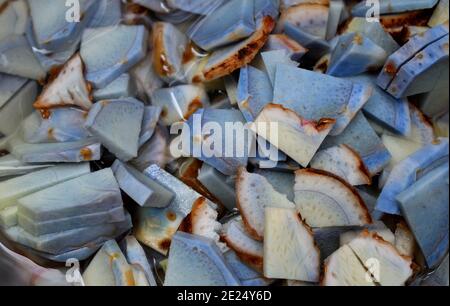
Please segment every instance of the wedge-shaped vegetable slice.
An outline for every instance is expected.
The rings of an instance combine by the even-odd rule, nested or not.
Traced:
[[[132,268],[128,263],[124,255],[114,239],[105,243],[87,267],[83,274],[83,279],[86,286],[135,286],[135,281]]]
[[[0,41],[11,34],[24,34],[28,20],[28,9],[27,4],[25,0],[21,0],[19,1],[1,1],[3,9],[0,15]]]
[[[360,155],[369,171],[372,176],[380,173],[389,162],[391,158],[389,151],[384,146],[381,140],[362,113],[360,111],[341,135],[334,137],[327,137],[324,142],[322,148],[327,148],[338,145],[345,144],[352,148]]]
[[[146,106],[144,110],[144,116],[143,118],[141,131],[139,141],[139,145],[140,147],[146,143],[147,141],[151,139],[154,133],[159,120],[162,113],[162,108],[157,106]]]
[[[163,87],[164,82],[157,74],[153,66],[152,57],[152,52],[154,51],[150,50],[146,57],[140,62],[136,65],[130,70],[130,74],[132,77],[136,86],[137,94],[140,99],[144,101],[148,101],[155,90]]]
[[[270,278],[277,278],[313,282],[319,282],[320,264],[320,253],[315,244],[312,232],[301,220],[295,209],[291,209],[270,207],[265,207],[265,214],[264,245],[264,276]]]
[[[370,22],[363,18],[357,17],[351,19],[351,20],[344,29],[344,33],[359,33],[369,38],[376,44],[384,49],[387,53],[389,55],[393,53],[399,49],[399,45],[395,41],[389,33],[387,33],[379,22]]]
[[[355,189],[342,179],[330,173],[322,171],[310,169],[296,171],[296,183],[294,187],[295,197],[295,201],[297,209],[308,224],[313,227],[357,226],[367,225],[372,223],[371,217],[365,204],[356,189]]]
[[[94,226],[103,224],[120,222],[125,220],[125,212],[122,206],[94,213],[83,214],[75,216],[46,221],[36,221],[22,214],[18,213],[17,216],[19,226],[29,233],[35,236],[39,236],[66,231],[89,226]]]
[[[416,247],[417,243],[416,244],[415,238],[413,234],[405,222],[401,222],[397,224],[397,225],[395,233],[395,246],[399,252],[400,254],[413,258],[416,251]]]
[[[270,51],[262,52],[261,54],[264,64],[265,69],[272,85],[275,85],[276,72],[278,64],[285,64],[294,67],[298,67],[298,63],[292,60],[289,54],[286,50],[276,50],[274,51]],[[273,94],[273,90],[272,90],[270,102],[272,102]]]
[[[350,247],[346,245],[344,245],[335,252],[326,260],[324,270],[325,270],[322,282],[322,286],[376,286],[370,274],[362,264],[359,259],[354,253]]]
[[[42,222],[101,212],[105,212],[115,208],[122,207],[123,205],[119,187],[114,177],[112,170],[108,168],[103,170],[87,174],[34,193],[18,200],[19,208],[19,214],[24,216],[35,222]]]
[[[434,7],[439,0],[380,0],[378,6],[379,4],[379,14],[383,15],[385,14],[398,13],[417,10],[428,9]],[[352,13],[354,16],[365,17],[367,13],[371,6],[366,5],[365,1],[355,5],[352,9]]]
[[[330,1],[329,4],[329,12],[327,28],[326,37],[324,37],[328,40],[332,39],[335,36],[341,21],[341,17],[342,19],[344,15],[345,14],[346,6],[343,0],[336,0],[334,1]]]
[[[268,104],[261,112],[251,127],[254,132],[265,139],[294,160],[305,167],[307,166],[319,148],[325,138],[330,132],[336,120],[324,118],[317,122],[309,121],[304,119],[291,110],[275,104]]]
[[[312,168],[329,172],[346,180],[350,184],[354,186],[363,185],[371,185],[371,176],[358,153],[357,153],[347,145],[341,145],[339,146],[333,147],[320,151],[316,154],[311,162],[311,166]]]
[[[373,87],[374,90],[372,96],[363,108],[364,114],[369,118],[380,124],[384,127],[398,134],[406,136],[411,132],[411,121],[409,108],[407,99],[395,99],[376,85],[376,77],[369,74],[366,74],[350,78],[356,82],[361,82]]]
[[[397,196],[404,191],[431,170],[448,161],[449,151],[449,146],[448,139],[440,138],[436,143],[427,145],[404,160],[394,167],[390,174],[377,202],[376,209],[383,212],[397,215],[401,214],[401,211],[396,200]]]
[[[222,252],[226,252],[227,247],[224,243],[220,242],[220,233],[222,226],[217,220],[218,216],[218,207],[214,203],[210,202],[205,198],[201,198],[193,204],[191,213],[187,216],[182,225],[179,229],[187,233],[203,237],[208,238],[214,241]]]
[[[435,268],[445,257],[449,249],[449,227],[448,223],[449,209],[448,203],[449,199],[449,194],[448,190],[449,184],[449,166],[448,161],[424,176],[420,180],[397,196],[396,199],[399,204],[403,214],[411,228],[422,251],[425,256],[427,264],[430,268]],[[426,220],[423,216],[427,216]]]
[[[361,108],[363,107],[372,95],[372,88],[364,84],[356,83],[348,80],[340,79],[303,69],[291,67],[287,65],[278,65],[277,68],[274,89],[274,103],[282,105],[293,110],[302,117],[308,120],[319,120],[323,118],[332,118],[336,120],[336,124],[330,134],[335,136],[341,134]],[[328,94],[333,91],[333,95]]]
[[[150,140],[142,146],[139,150],[138,157],[130,161],[130,165],[131,164],[136,167],[139,171],[143,172],[145,169],[154,164],[164,168],[169,161],[170,161],[172,157],[168,149],[169,143],[169,134],[166,128],[159,125],[157,125],[154,134]]]
[[[0,183],[0,209],[7,207],[16,205],[18,199],[30,194],[57,184],[89,173],[90,169],[89,164],[85,163],[77,165],[71,165],[55,166],[5,181]]]
[[[138,204],[143,207],[152,207],[163,208],[169,206],[174,197],[173,192],[160,185],[160,184],[151,179],[132,167],[123,163],[116,159],[112,167],[116,179],[121,189],[126,193]]]
[[[233,250],[228,250],[224,255],[227,263],[235,274],[239,279],[242,286],[266,286],[270,284],[271,280],[264,278],[261,273],[258,272],[244,263]]]
[[[53,255],[60,255],[66,253],[83,249],[88,245],[92,245],[104,242],[108,240],[113,239],[127,231],[132,227],[131,217],[128,213],[126,219],[123,221],[115,223],[108,223],[90,227],[86,227],[68,231],[40,236],[32,236],[19,226],[11,228],[5,231],[6,236],[13,241],[31,248],[35,250],[47,253]]]
[[[174,87],[159,89],[154,92],[151,97],[152,105],[158,106],[162,108],[162,120],[164,124],[169,126],[177,122],[186,120],[199,109],[208,107],[210,103],[209,99],[204,87],[197,85],[180,85]]]
[[[325,39],[326,35],[329,15],[329,7],[325,5],[318,4],[312,3],[302,3],[297,5],[290,7],[282,11],[280,18],[277,25],[277,32],[279,33],[283,31],[285,23],[290,23],[298,27],[304,31],[310,34],[320,38]]]
[[[76,163],[88,161],[100,160],[102,152],[101,144],[99,143],[97,139],[91,137],[83,140],[73,142],[55,143],[30,144],[24,142],[19,138],[13,138],[8,145],[11,153],[25,163]]]
[[[376,283],[378,283],[383,286],[403,286],[413,273],[411,259],[400,255],[393,245],[385,241],[374,233],[365,232],[357,238],[351,241],[348,245],[364,265],[366,269],[370,271]]]
[[[18,206],[12,206],[10,207],[4,208],[0,210],[0,228],[5,229],[7,229],[16,226],[18,222],[17,217]]]
[[[83,32],[80,54],[86,66],[86,79],[90,82],[97,88],[103,88],[127,71],[145,57],[147,49],[147,38],[148,32],[144,26],[137,26],[115,25],[115,26],[87,29]]]
[[[304,60],[317,60],[324,55],[330,51],[330,44],[326,40],[316,36],[310,34],[304,31],[300,28],[289,22],[287,22],[284,29],[287,36],[291,38],[295,41],[309,50],[309,52],[304,56]]]
[[[440,0],[438,4],[435,8],[434,12],[431,18],[429,19],[428,26],[433,27],[438,26],[436,25],[442,24],[449,20],[449,1],[447,0]]]
[[[188,31],[190,38],[199,46],[203,49],[209,51],[238,41],[248,37],[255,31],[254,6],[255,1],[251,0],[230,0],[212,13],[206,16],[191,27]]]
[[[285,34],[273,34],[270,35],[265,47],[265,51],[285,50],[291,58],[296,61],[299,61],[301,58],[308,50],[304,47],[294,40],[290,38]]]
[[[84,66],[80,56],[77,54],[65,64],[58,76],[49,84],[45,88],[34,104],[34,107],[40,109],[46,109],[58,106],[77,106],[86,110],[90,109],[92,99],[90,95],[91,89],[89,85],[84,78]]]
[[[251,66],[247,66],[242,68],[241,67],[237,95],[239,108],[245,118],[249,122],[254,121],[264,107],[266,105],[272,102],[273,96],[273,91],[270,79],[266,73]]]
[[[136,90],[135,85],[132,80],[132,79],[128,73],[124,73],[112,82],[105,87],[100,89],[95,90],[93,93],[93,97],[95,101],[107,100],[124,98],[134,96],[136,95]]]
[[[248,235],[246,231],[241,218],[235,218],[225,224],[222,231],[222,238],[230,248],[234,251],[241,261],[259,271],[263,271],[263,259],[264,253],[263,244],[260,242],[255,240]]]
[[[398,70],[396,75],[386,90],[395,97],[398,98],[410,96],[427,92],[432,90],[441,76],[445,67],[449,62],[449,51],[447,46],[449,45],[449,37],[447,34],[446,36],[428,46],[423,50],[418,53]]]
[[[338,43],[331,56],[328,68],[327,74],[338,77],[351,76],[357,75],[367,71],[376,70],[382,67],[388,55],[385,50],[372,41],[371,39],[358,33],[351,33],[340,36]]]
[[[152,267],[150,265],[149,261],[143,248],[139,243],[134,236],[127,236],[125,239],[125,253],[128,263],[133,266],[134,275],[136,270],[143,272],[147,281],[150,286],[157,286]]]
[[[201,200],[201,195],[196,192],[173,176],[156,165],[151,165],[143,174],[154,180],[164,187],[172,191],[175,195],[175,197],[169,206],[165,208],[139,208],[137,214],[137,218],[135,226],[135,234],[137,239],[144,244],[165,255],[168,252],[172,238],[178,229],[184,218],[189,215],[195,202]]]
[[[293,202],[294,196],[293,188],[295,181],[295,176],[293,172],[289,171],[277,171],[274,169],[255,169],[255,173],[260,175],[266,178],[271,185],[273,186],[276,191],[282,194],[285,194],[290,201]]]
[[[9,100],[4,102],[3,106],[0,107],[0,133],[8,136],[13,134],[19,128],[20,124],[27,116],[33,112],[32,104],[37,95],[38,87],[35,81],[31,81],[22,86]]]
[[[188,46],[188,40],[187,36],[170,23],[166,22],[158,22],[153,25],[153,66],[158,76],[167,81],[179,81],[184,79],[183,63],[185,51]]]
[[[411,121],[411,133],[406,138],[410,140],[424,145],[435,142],[436,138],[432,124],[429,118],[428,119],[421,110],[412,104],[409,104],[410,113]]]
[[[89,138],[90,135],[84,126],[88,112],[76,108],[72,108],[58,108],[51,110],[39,112],[35,112],[25,119],[22,125],[24,140],[28,143],[53,143],[62,142],[60,143],[77,141]]]
[[[201,69],[200,73],[194,77],[194,81],[200,81],[204,80],[209,81],[217,79],[229,74],[251,62],[255,57],[266,42],[275,25],[274,19],[270,16],[266,16],[257,21],[256,31],[248,38],[241,42],[218,50],[212,53],[207,62]]]
[[[424,49],[429,45],[448,35],[449,31],[448,26],[443,25],[432,28],[421,35],[413,36],[408,42],[389,57],[383,69],[378,77],[377,82],[380,87],[384,89],[387,89],[401,67],[414,57],[418,53]]]
[[[211,239],[179,232],[174,236],[170,250],[168,266],[165,278],[164,286],[236,286],[240,285],[239,280],[226,262],[225,259],[216,245]]]
[[[42,80],[46,77],[46,72],[34,54],[27,40],[23,35],[12,34],[2,40],[0,44],[0,52],[2,55],[2,59],[0,62],[0,72],[31,79],[38,80]]]
[[[233,210],[236,206],[236,198],[234,185],[230,184],[227,180],[229,178],[218,171],[214,168],[205,163],[203,163],[197,177],[201,184],[205,187],[216,197],[230,210]]]
[[[263,176],[247,172],[245,168],[241,168],[238,173],[236,184],[237,206],[241,213],[246,230],[251,237],[262,242],[264,235],[264,210],[266,207],[295,208],[294,204],[288,200],[286,196],[277,192]]]
[[[98,102],[92,108],[87,119],[85,125],[90,132],[101,141],[101,143],[113,153],[121,160],[126,162],[138,156],[139,141],[144,113],[144,104],[136,99],[129,98],[122,100],[113,100]]]

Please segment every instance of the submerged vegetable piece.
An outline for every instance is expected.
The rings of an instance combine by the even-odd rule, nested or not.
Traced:
[[[209,98],[204,88],[204,87],[196,85],[180,85],[168,88],[164,88],[155,90],[151,97],[152,105],[158,106],[162,108],[162,115],[161,113],[162,120],[165,125],[169,126],[177,122],[186,120],[199,109],[208,107],[210,104]]]
[[[313,227],[357,226],[367,225],[372,223],[372,219],[364,202],[356,189],[355,189],[342,179],[327,172],[310,169],[305,169],[296,171],[296,183],[294,187],[295,197],[295,201],[297,209],[308,224]]]
[[[396,239],[394,233],[381,221],[377,221],[372,225],[366,226],[362,229],[358,230],[351,230],[341,234],[340,237],[340,245],[342,246],[348,244],[353,240],[359,236],[365,231],[369,231],[376,234],[384,240],[395,246],[395,241]]]
[[[53,166],[49,164],[37,165],[32,165],[23,163],[12,155],[11,154],[0,157],[0,179],[15,176],[22,175],[46,168]]]
[[[232,249],[240,259],[243,262],[250,266],[259,271],[263,271],[263,259],[264,253],[263,246],[262,242],[255,240],[249,236],[245,229],[244,225],[241,218],[235,218],[226,223],[223,227],[221,236],[222,240],[226,243],[228,247]]]
[[[323,118],[332,118],[336,120],[336,124],[330,134],[335,136],[341,134],[357,113],[366,103],[369,99],[372,93],[372,88],[364,84],[336,78],[313,72],[303,69],[296,68],[285,65],[277,65],[276,80],[274,86],[274,102],[282,105],[293,110],[300,116],[308,120],[319,120]]]
[[[132,268],[128,263],[126,259],[115,240],[111,240],[106,242],[87,267],[83,274],[83,279],[86,286],[135,286],[135,281]]]
[[[358,153],[357,153],[347,145],[341,145],[339,146],[333,147],[320,151],[316,154],[311,162],[311,167],[315,169],[329,172],[346,180],[350,184],[354,186],[363,185],[371,185],[371,176]]]
[[[280,105],[272,104],[268,104],[261,112],[251,127],[253,131],[276,147],[304,167],[308,165],[326,137],[333,128],[335,121],[334,119],[323,118],[317,122],[305,120],[293,111]]]
[[[163,208],[169,206],[175,195],[170,191],[132,167],[125,164],[117,160],[116,160],[112,167],[116,179],[121,189],[126,193],[138,204],[143,207],[152,207]]]
[[[278,192],[286,195],[289,201],[293,202],[294,198],[294,193],[293,188],[295,181],[295,174],[290,171],[278,171],[275,169],[254,169],[255,173],[265,177],[268,181],[274,188]]]
[[[0,73],[0,109],[12,98],[13,98],[16,93],[26,84],[28,80],[24,78],[19,77],[6,74]]]
[[[140,147],[150,140],[155,132],[156,127],[160,118],[162,111],[161,107],[155,106],[146,106],[144,110],[144,116],[143,118],[141,131],[139,141],[139,145]]]
[[[376,70],[382,67],[388,55],[385,50],[372,41],[369,37],[356,33],[351,33],[340,36],[338,43],[331,56],[328,68],[327,74],[338,77],[358,75],[358,74],[369,71]]]
[[[378,6],[379,4],[379,14],[383,15],[388,14],[404,12],[424,9],[428,9],[434,7],[438,0],[380,0]],[[366,17],[368,10],[373,6],[368,5],[364,2],[360,2],[352,8],[352,14],[355,16]]]
[[[265,51],[285,50],[292,59],[296,61],[299,61],[303,55],[309,51],[297,42],[290,38],[284,34],[273,34],[270,35],[265,47]]]
[[[376,283],[378,283],[383,286],[403,286],[413,273],[412,266],[412,261],[410,258],[401,256],[392,244],[385,241],[375,234],[365,232],[357,238],[351,241],[348,245],[364,265],[366,269],[370,270]],[[379,269],[377,273],[372,271],[375,260]]]
[[[361,82],[373,87],[374,90],[372,96],[363,108],[363,111],[366,116],[392,131],[405,136],[409,135],[411,128],[411,122],[408,99],[395,99],[376,85],[376,77],[368,74],[358,76],[350,78],[356,82]]]
[[[104,146],[113,153],[121,160],[126,162],[138,156],[139,141],[144,113],[144,104],[136,99],[130,98],[126,99],[102,101],[95,104],[90,111],[85,126],[93,135],[99,139]]]
[[[431,18],[429,19],[428,26],[433,27],[444,23],[449,21],[449,0],[440,0],[438,4],[435,8],[434,12]]]
[[[23,176],[17,177],[0,183],[0,209],[16,205],[18,199],[38,191],[68,180],[90,173],[90,168],[88,163],[83,163],[78,165],[69,165],[57,166],[27,174]]]
[[[149,167],[154,164],[164,168],[167,164],[172,158],[168,149],[169,143],[169,134],[166,128],[159,125],[157,125],[154,133],[150,140],[140,147],[138,154],[138,157],[130,161],[130,163],[142,172]]]
[[[401,214],[401,211],[396,200],[397,196],[404,191],[431,170],[443,164],[448,161],[449,151],[449,144],[448,139],[440,138],[436,143],[427,145],[398,164],[394,168],[391,172],[389,177],[377,201],[376,209],[383,212],[393,214]]]
[[[272,85],[272,86],[264,90],[272,90],[270,103],[273,99],[273,91],[272,87],[275,83],[276,73],[278,65],[285,64],[294,67],[298,67],[298,63],[292,60],[291,59],[289,53],[285,50],[277,50],[273,51],[268,51],[260,53],[264,63],[265,72],[266,71]]]
[[[115,26],[87,29],[84,31],[81,45],[80,54],[86,66],[86,79],[90,82],[97,88],[103,88],[127,71],[145,57],[147,50],[147,37],[148,33],[144,26],[137,26],[115,25]]]
[[[0,209],[0,228],[5,229],[7,229],[16,226],[18,221],[17,220],[17,215],[18,207],[16,206],[12,206],[6,208]]]
[[[137,215],[135,226],[135,234],[137,239],[144,244],[152,248],[162,254],[166,255],[169,249],[172,237],[178,229],[184,218],[190,214],[194,204],[202,199],[201,195],[196,192],[173,176],[156,165],[152,165],[143,173],[148,177],[174,193],[175,197],[169,206],[165,208],[139,208]]]
[[[220,0],[205,0],[201,1],[191,0],[166,0],[168,6],[174,9],[178,9],[195,14],[199,14],[206,15],[209,13],[215,13],[215,10],[222,5],[228,1]]]
[[[135,237],[130,235],[125,238],[125,254],[128,262],[132,267],[136,283],[140,279],[139,275],[144,274],[145,277],[145,281],[140,281],[143,283],[147,282],[151,286],[157,286],[153,271],[146,254],[143,248],[136,239]]]
[[[421,286],[449,286],[449,277],[448,279],[449,271],[449,255],[447,255],[445,259],[434,272],[433,274],[426,279],[421,283]]]
[[[327,286],[376,286],[372,277],[370,274],[362,264],[359,259],[348,245],[344,245],[335,252],[326,260],[324,270],[324,276],[322,280],[322,285]]]
[[[395,232],[395,246],[401,255],[406,256],[413,258],[416,251],[417,245],[414,235],[408,227],[405,222],[400,222],[397,226]]]
[[[372,176],[374,176],[381,172],[389,162],[391,158],[389,151],[384,146],[381,140],[378,136],[362,113],[360,111],[341,135],[334,137],[327,137],[324,142],[322,148],[327,148],[343,144],[347,145],[356,151],[361,157]]]
[[[261,273],[258,272],[244,263],[236,254],[233,250],[230,250],[226,252],[225,251],[224,256],[228,265],[229,265],[231,269],[239,279],[242,286],[268,286],[272,281],[268,279],[263,277]]]
[[[153,51],[150,50],[145,58],[131,69],[130,73],[136,86],[137,96],[143,101],[148,101],[155,90],[163,87],[164,82],[157,74],[153,66],[152,57]]]
[[[312,232],[301,220],[295,209],[291,209],[270,207],[265,207],[265,214],[264,245],[264,276],[270,278],[277,278],[313,282],[319,282],[320,264],[320,253],[315,244]]]
[[[75,108],[56,108],[56,109],[40,112],[35,112],[28,117],[23,123],[24,140],[28,143],[53,143],[58,142],[62,143],[67,142],[83,140],[90,136],[84,125],[88,112]],[[42,116],[43,112],[47,115]]]
[[[12,34],[0,41],[0,52],[2,55],[0,62],[0,72],[31,79],[37,80],[41,80],[45,78],[46,72],[34,54],[27,40],[23,35]]]
[[[449,201],[449,166],[448,161],[418,180],[416,183],[404,191],[396,197],[404,216],[411,228],[430,268],[435,268],[445,257],[449,249],[449,227],[448,223],[449,209],[448,203]]]
[[[93,93],[93,97],[95,101],[96,101],[125,98],[135,96],[136,92],[135,86],[129,74],[124,73],[112,82],[105,87],[100,89],[95,90]]]
[[[17,34],[19,35],[24,34],[28,20],[28,9],[27,5],[26,0],[12,1],[2,0],[4,1],[0,1],[2,8],[0,15],[0,41],[11,34]]]
[[[225,259],[216,245],[211,239],[179,232],[173,238],[170,250],[168,266],[165,278],[164,286],[236,286],[240,285],[239,280],[227,263]]]
[[[7,101],[3,100],[3,106],[0,100],[0,133],[9,136],[18,130],[22,121],[30,114],[33,112],[33,108],[32,104],[37,95],[38,89],[38,85],[33,81],[29,81],[19,88],[17,90],[14,95],[6,94],[6,97],[10,97]],[[3,84],[7,86],[12,86],[15,84],[11,84],[7,81]],[[0,83],[5,80],[0,79]]]
[[[300,28],[291,23],[287,22],[284,30],[287,36],[291,38],[295,41],[309,50],[309,51],[305,56],[305,58],[311,58],[315,61],[330,51],[330,45],[328,41],[319,37],[310,34],[304,31]]]
[[[92,18],[92,20],[89,24],[90,28],[98,27],[113,26],[119,24],[121,20],[122,16],[121,2],[118,0],[100,0],[95,14]]]
[[[245,168],[240,168],[236,181],[236,186],[237,206],[241,213],[245,227],[250,236],[258,241],[262,241],[264,236],[264,222],[265,218],[264,209],[267,207],[274,207],[295,209],[295,205],[287,199],[286,195],[277,192],[263,176],[256,174],[248,173]]]

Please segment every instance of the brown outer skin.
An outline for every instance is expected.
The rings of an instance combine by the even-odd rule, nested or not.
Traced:
[[[72,105],[67,105],[63,103],[52,105],[47,105],[46,101],[43,101],[41,97],[43,96],[48,86],[50,86],[59,76],[62,71],[67,67],[68,63],[77,56],[79,55],[82,67],[81,68],[84,76],[85,70],[85,65],[79,53],[75,53],[63,66],[58,67],[54,67],[50,72],[48,83],[44,88],[39,96],[33,105],[34,108],[39,110],[52,108],[66,106],[70,106]],[[84,81],[86,86],[86,90],[89,94],[89,99],[91,104],[93,99],[92,94],[92,86],[85,78]]]
[[[370,173],[359,154],[352,148],[349,146],[345,144],[341,145],[341,146],[346,148],[352,153],[354,158],[356,159],[358,164],[358,168],[367,178],[366,182],[368,186],[372,184],[372,178]]]
[[[430,10],[421,10],[417,11],[406,12],[397,14],[388,15],[384,15],[380,17],[380,22],[384,28],[393,28],[401,26],[401,27],[408,26],[426,26],[431,14]]]
[[[185,218],[179,228],[179,230],[187,233],[194,234],[193,231],[193,224],[195,224],[196,220],[196,218],[200,217],[199,212],[203,205],[207,205],[206,198],[202,197],[200,197],[194,202],[191,213]]]
[[[164,45],[163,41],[164,31],[163,32],[164,26],[164,22],[156,22],[153,27],[153,33],[152,37],[153,43],[153,48],[154,48],[152,57],[153,65],[155,72],[161,77],[167,77],[174,73],[175,70],[173,66],[167,61],[167,57],[165,53]]]
[[[221,238],[222,241],[225,242],[228,247],[235,251],[236,254],[242,261],[258,271],[261,272],[263,271],[263,257],[255,254],[252,254],[243,249],[240,248],[233,243],[232,239],[231,239],[226,235],[222,235]]]
[[[251,42],[239,50],[232,56],[227,59],[223,62],[203,72],[205,82],[206,81],[211,81],[222,77],[230,74],[236,70],[249,63],[255,58],[259,51],[265,44],[270,34],[275,26],[275,21],[271,16],[266,16],[263,20],[263,27],[253,34]],[[195,80],[198,80],[198,77],[194,77]]]
[[[245,171],[246,173],[246,168],[242,167],[238,169],[236,180],[236,205],[238,209],[241,213],[242,220],[245,228],[250,237],[258,241],[263,241],[263,237],[258,234],[256,230],[252,227],[248,221],[246,215],[242,212],[244,212],[240,204],[240,195],[239,188],[238,188],[241,183],[242,179],[243,180],[242,176]]]
[[[308,168],[310,169],[302,169],[295,171],[295,174],[300,173],[307,173],[312,175],[316,175],[328,177],[333,179],[339,182],[345,186],[348,189],[357,197],[359,206],[363,209],[365,217],[365,222],[368,224],[373,224],[373,222],[372,218],[364,201],[361,197],[356,189],[343,179],[331,173],[325,171],[313,169]]]

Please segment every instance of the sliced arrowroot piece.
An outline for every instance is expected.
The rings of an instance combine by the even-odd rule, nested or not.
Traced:
[[[347,145],[340,145],[320,151],[316,154],[311,162],[311,166],[312,168],[329,172],[344,179],[353,186],[364,185],[371,185],[371,176],[359,154],[357,153]]]
[[[227,246],[234,250],[238,257],[245,263],[259,271],[263,271],[263,244],[260,242],[255,240],[249,236],[245,229],[241,218],[235,218],[227,223],[223,226],[222,235],[222,240],[226,242]]]
[[[371,273],[376,283],[378,283],[383,286],[403,286],[409,278],[413,275],[412,260],[410,257],[402,256],[393,245],[385,241],[376,234],[365,231],[357,238],[351,241],[348,245],[364,265]]]
[[[84,65],[79,54],[77,54],[69,60],[58,74],[55,79],[50,82],[43,90],[41,94],[37,99],[33,106],[38,109],[47,109],[60,106],[77,106],[88,111],[92,105],[92,100],[91,93],[92,89],[90,84],[84,79]]]
[[[310,282],[318,282],[320,271],[320,252],[314,241],[313,234],[309,227],[302,221],[295,209],[268,207],[265,210],[264,250],[264,276],[269,278],[280,279],[286,279]]]
[[[245,168],[240,168],[237,175],[236,184],[237,206],[241,213],[244,225],[249,235],[253,238],[259,241],[263,241],[264,232],[265,214],[264,209],[267,207],[274,207],[295,209],[295,205],[287,199],[286,195],[278,193],[268,181],[266,178],[260,175],[247,172]]]
[[[357,226],[361,226],[371,224],[372,220],[368,210],[358,191],[342,179],[330,173],[323,171],[311,169],[296,170],[296,183],[294,187],[295,201],[298,210],[302,216],[311,227]]]
[[[372,277],[348,245],[344,245],[326,259],[324,267],[324,274],[321,283],[324,286],[376,286]]]
[[[208,238],[213,240],[217,245],[222,252],[226,252],[227,247],[224,243],[220,242],[220,236],[219,234],[223,226],[217,221],[218,214],[217,210],[217,206],[205,198],[201,197],[193,205],[192,210],[190,214],[186,217],[182,224],[180,228],[183,231],[191,234]]]
[[[265,139],[294,160],[304,167],[307,167],[324,140],[333,128],[336,121],[333,119],[324,118],[317,122],[313,121],[309,121],[302,118],[293,111],[276,104],[268,104],[262,111],[250,128],[261,137]]]
[[[406,224],[407,223],[401,222],[397,225],[397,227],[395,233],[395,246],[401,255],[412,257],[413,258],[417,247],[415,239],[413,234]]]
[[[257,30],[247,39],[235,45],[234,45],[220,49],[212,53],[211,56],[205,59],[206,62],[202,61],[197,68],[198,72],[193,76],[192,80],[196,83],[204,81],[211,81],[230,74],[234,71],[246,65],[252,61],[264,45],[275,26],[275,22],[273,18],[268,15],[260,20],[257,26]]]

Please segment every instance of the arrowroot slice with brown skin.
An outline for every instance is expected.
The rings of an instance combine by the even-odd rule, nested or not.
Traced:
[[[37,109],[46,109],[64,106],[77,106],[85,110],[89,110],[92,105],[92,95],[91,97],[92,87],[84,78],[84,64],[79,54],[77,53],[67,62],[58,74],[43,90],[41,94],[33,105]]]
[[[312,227],[358,226],[372,224],[372,219],[368,210],[358,191],[351,186],[343,179],[328,172],[312,169],[305,169],[296,171],[296,183],[294,187],[295,201],[298,210],[308,224]]]

